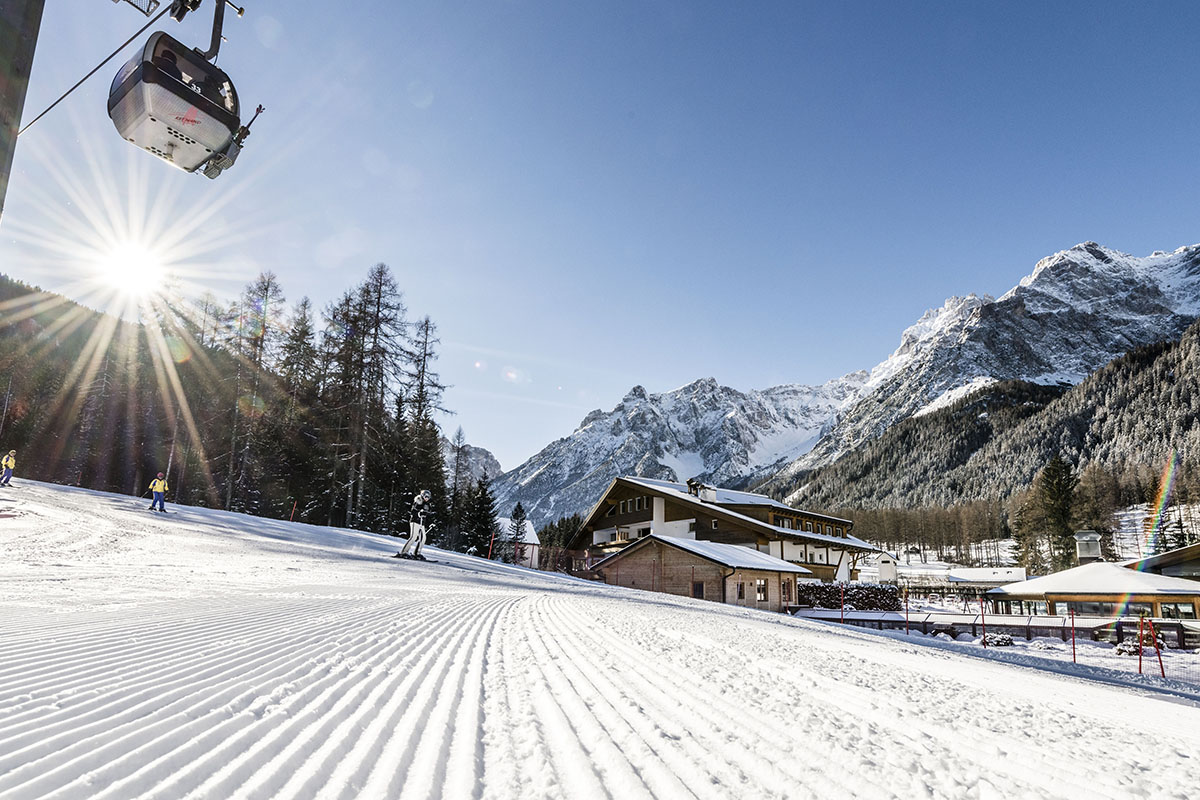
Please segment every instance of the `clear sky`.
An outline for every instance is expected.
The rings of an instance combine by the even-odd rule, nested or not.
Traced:
[[[817,383],[876,364],[896,347],[902,329],[951,294],[1006,292],[1042,257],[1088,239],[1138,255],[1198,242],[1196,194],[1200,181],[1198,5],[1194,3],[704,2],[643,0],[578,3],[359,0],[348,4],[246,0],[246,17],[228,16],[220,63],[233,78],[244,106],[267,105],[236,167],[214,182],[173,170],[121,140],[104,112],[108,85],[128,50],[20,139],[0,233],[0,269],[48,288],[77,293],[83,252],[103,226],[170,241],[172,268],[189,277],[184,292],[207,288],[231,297],[262,268],[276,271],[290,302],[306,294],[320,308],[382,260],[395,270],[413,316],[430,314],[440,328],[446,400],[472,443],[492,449],[507,470],[573,428],[591,408],[611,408],[635,383],[660,392],[708,375],[742,390],[788,382]],[[24,115],[28,121],[145,21],[127,5],[48,2]],[[190,45],[207,45],[213,0],[185,23],[159,25]]]

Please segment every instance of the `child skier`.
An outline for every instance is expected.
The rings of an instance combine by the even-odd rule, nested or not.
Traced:
[[[3,469],[3,473],[0,477],[0,485],[5,486],[9,486],[16,464],[15,460],[16,450],[10,450],[8,454],[0,461],[0,465]]]
[[[421,553],[426,537],[426,521],[432,517],[431,492],[427,489],[418,492],[414,498],[410,513],[410,534],[407,541],[396,557],[426,560]]]
[[[153,498],[149,510],[155,510],[157,504],[158,511],[165,512],[165,493],[169,488],[163,472],[159,472],[156,479],[151,482],[149,487],[153,494]]]

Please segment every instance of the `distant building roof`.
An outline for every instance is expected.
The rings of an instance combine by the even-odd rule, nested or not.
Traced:
[[[540,541],[532,521],[526,520],[524,524],[524,534],[523,543],[527,544],[540,545]],[[511,525],[511,519],[504,517],[497,517],[498,529],[498,535],[501,533],[507,535]]]
[[[802,513],[836,522],[852,525],[852,521],[823,514],[796,509],[765,495],[744,491],[733,490],[705,485],[705,488],[715,493],[714,502],[719,505],[758,505],[767,506],[791,513]],[[623,476],[623,479],[664,490],[670,490],[690,496],[686,485],[670,481],[634,476]]]
[[[1162,553],[1138,559],[1122,562],[1122,566],[1139,571],[1149,571],[1153,572],[1165,566],[1169,566],[1200,559],[1200,543],[1197,543]]]
[[[947,572],[947,578],[948,582],[999,583],[1025,581],[1028,576],[1024,567],[994,567],[968,568],[952,567]]]
[[[1003,586],[991,590],[986,594],[1003,596],[1088,595],[1160,594],[1200,595],[1200,584],[1195,581],[1139,571],[1111,562],[1095,562],[1045,576]]]
[[[811,570],[745,546],[654,535],[653,534],[637,540],[616,553],[596,563],[593,568],[601,567],[607,562],[626,554],[650,541],[656,541],[692,553],[705,559],[729,568],[793,573],[800,575],[812,575]]]

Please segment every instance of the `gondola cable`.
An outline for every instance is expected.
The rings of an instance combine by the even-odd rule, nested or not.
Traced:
[[[74,91],[142,34],[170,10],[170,5],[161,11],[144,26],[134,34],[61,96],[20,130],[17,135],[18,137]]]

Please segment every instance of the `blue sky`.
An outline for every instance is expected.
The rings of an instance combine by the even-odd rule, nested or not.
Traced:
[[[1137,255],[1199,242],[1194,194],[1200,178],[1200,134],[1194,120],[1200,65],[1193,39],[1200,8],[1188,3],[716,3],[360,2],[348,5],[248,1],[245,18],[228,17],[220,62],[235,81],[244,106],[267,105],[236,167],[215,182],[173,171],[119,139],[103,107],[121,56],[20,139],[0,233],[0,269],[45,287],[74,292],[80,275],[44,237],[85,238],[89,204],[106,198],[135,229],[149,205],[183,221],[210,214],[183,237],[175,266],[192,275],[187,288],[233,295],[262,268],[277,272],[290,302],[306,295],[321,307],[383,260],[394,269],[414,316],[430,314],[440,327],[446,399],[471,442],[492,449],[508,469],[572,429],[592,407],[611,408],[634,383],[659,392],[707,375],[743,390],[788,382],[819,383],[885,359],[917,316],[954,294],[1005,292],[1045,256],[1088,238]],[[99,2],[48,3],[26,106],[28,120],[143,23],[132,7]],[[207,44],[211,0],[187,23],[159,25],[189,44]]]

